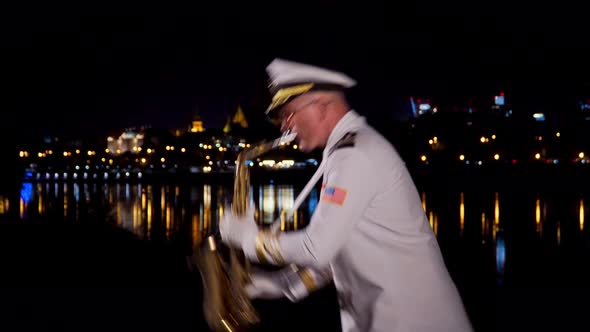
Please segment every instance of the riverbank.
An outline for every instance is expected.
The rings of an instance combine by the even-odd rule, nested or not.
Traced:
[[[461,165],[453,164],[437,166],[426,164],[409,163],[407,166],[420,190],[437,186],[460,188],[468,188],[481,187],[503,189],[516,186],[542,190],[548,187],[557,187],[583,189],[580,185],[590,180],[590,165],[584,164],[547,164],[541,163],[529,164]],[[22,180],[41,183],[66,182],[89,183],[154,183],[176,184],[199,183],[219,183],[232,184],[235,177],[235,171],[200,173],[176,170],[174,171],[146,172],[116,172],[107,174],[87,172],[58,172],[26,173]],[[315,167],[270,170],[256,167],[250,169],[250,180],[252,184],[267,183],[299,183],[303,185],[311,178],[315,171]]]

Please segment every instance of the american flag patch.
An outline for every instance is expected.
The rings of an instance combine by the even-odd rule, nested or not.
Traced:
[[[347,193],[348,192],[344,189],[336,187],[327,187],[323,184],[322,189],[321,201],[324,201],[341,205],[344,203]]]

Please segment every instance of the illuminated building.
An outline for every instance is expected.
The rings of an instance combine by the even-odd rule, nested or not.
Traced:
[[[144,139],[144,135],[133,130],[128,129],[123,132],[117,139],[109,136],[107,139],[107,146],[109,153],[113,155],[127,153],[125,152],[137,153],[141,151],[141,147],[143,144]]]

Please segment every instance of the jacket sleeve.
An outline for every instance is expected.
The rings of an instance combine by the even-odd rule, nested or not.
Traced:
[[[309,224],[306,228],[298,231],[283,233],[277,238],[278,250],[284,261],[304,266],[310,266],[321,268],[329,263],[347,241],[376,191],[379,176],[374,174],[369,160],[357,148],[351,147],[336,150],[330,155],[318,204]]]

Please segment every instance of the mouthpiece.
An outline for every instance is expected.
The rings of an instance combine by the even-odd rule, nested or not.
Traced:
[[[296,138],[297,134],[296,132],[291,132],[289,129],[282,134],[278,141],[278,145],[283,145],[291,142]]]

